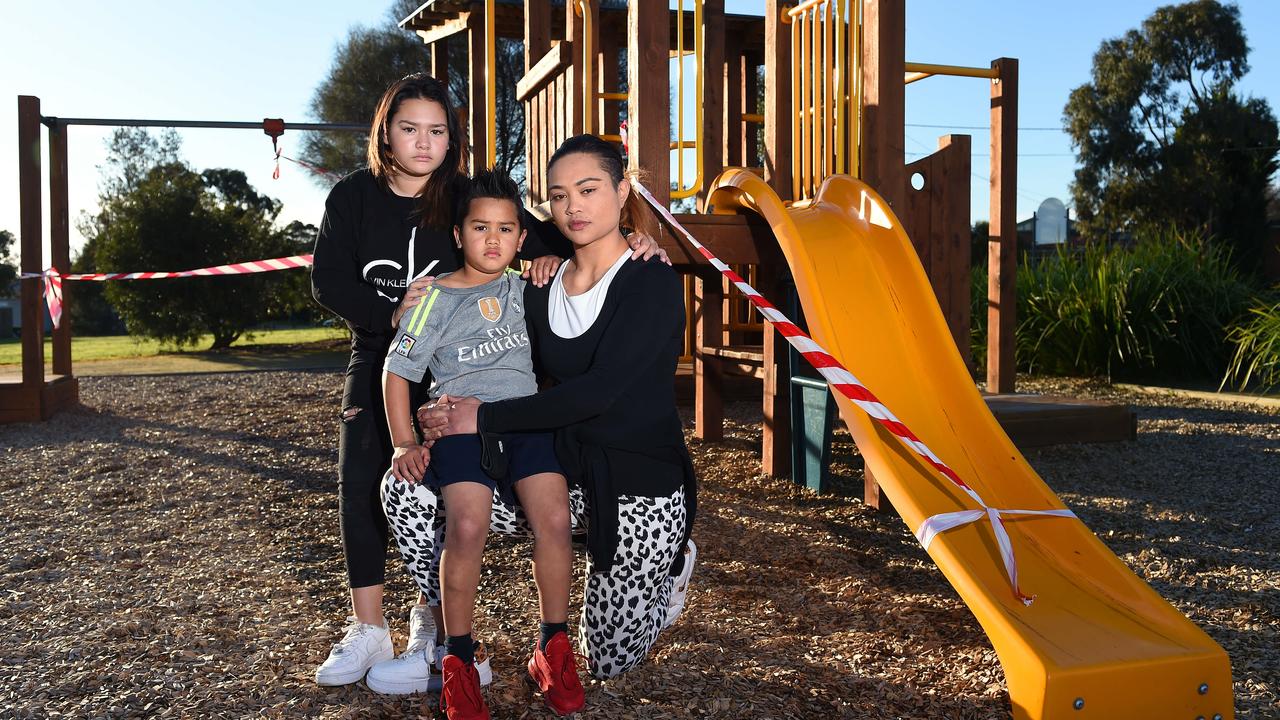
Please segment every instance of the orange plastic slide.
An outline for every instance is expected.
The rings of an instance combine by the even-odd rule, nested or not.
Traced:
[[[1078,518],[1011,516],[1004,519],[1016,556],[1021,589],[1036,599],[1027,607],[1015,596],[1001,560],[991,523],[985,519],[938,534],[928,546],[929,554],[977,618],[995,648],[1005,672],[1015,718],[1040,720],[1217,719],[1234,717],[1230,664],[1223,650],[1126,567]],[[1013,445],[988,410],[963,363],[910,240],[883,200],[870,187],[848,176],[833,176],[824,183],[816,199],[788,206],[757,176],[742,170],[728,170],[717,179],[710,201],[715,213],[756,212],[769,223],[789,263],[813,338],[836,357],[993,508],[1043,510],[1065,507]],[[978,507],[970,498],[839,393],[837,405],[872,473],[913,532],[930,516]]]

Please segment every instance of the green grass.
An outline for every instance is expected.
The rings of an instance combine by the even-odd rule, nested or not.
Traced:
[[[128,336],[72,337],[72,362],[112,359],[151,357],[164,354],[206,351],[212,343],[212,336],[204,336],[197,345],[181,349],[152,340],[140,339]],[[256,331],[235,341],[232,347],[251,347],[273,345],[300,345],[345,339],[349,336],[345,328],[327,328],[320,327]],[[17,339],[0,340],[0,365],[21,363],[21,342]],[[45,357],[50,359],[52,351],[50,338],[45,339]]]

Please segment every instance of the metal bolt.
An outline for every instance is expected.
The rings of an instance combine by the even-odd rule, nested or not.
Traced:
[[[1084,698],[1076,698],[1072,705],[1075,710],[1080,710],[1084,707],[1085,703]]]
[[[1199,694],[1204,695],[1208,693],[1209,687],[1207,683],[1202,683],[1198,688]]]
[[[1196,720],[1205,720],[1205,717],[1203,716],[1197,716]]]
[[[1223,716],[1220,714],[1216,714],[1213,716],[1213,720],[1223,720]]]

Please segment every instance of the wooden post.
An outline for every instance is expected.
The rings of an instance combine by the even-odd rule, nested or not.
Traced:
[[[431,73],[433,77],[448,87],[449,79],[449,60],[448,37],[447,38],[430,43]]]
[[[526,180],[528,201],[532,204],[539,204],[545,200],[543,175],[547,156],[545,152],[545,126],[547,119],[544,111],[546,92],[545,88],[525,101],[526,163]],[[524,0],[524,72],[528,74],[534,66],[550,50],[550,0]]]
[[[757,69],[761,63],[757,54],[753,51],[745,51],[740,61],[741,91],[741,112],[750,113],[757,113],[761,110],[758,106],[759,86],[757,76]],[[743,166],[758,167],[757,157],[759,153],[758,130],[760,126],[756,124],[741,125],[741,146],[739,150]]]
[[[1015,391],[1015,357],[1016,299],[1015,279],[1017,256],[1016,219],[1017,157],[1017,112],[1018,60],[1009,58],[999,58],[991,64],[1000,74],[991,84],[990,238],[989,247],[987,391],[997,393],[1010,393]]]
[[[895,211],[900,210],[905,191],[903,138],[905,118],[905,86],[904,82],[905,50],[905,0],[864,0],[862,66],[863,95],[862,156],[863,179],[876,190]]]
[[[615,93],[620,91],[619,45],[617,33],[599,27],[597,33],[598,38],[595,83],[597,93]],[[620,134],[619,126],[621,101],[600,99],[597,103],[596,133],[601,134]]]
[[[586,76],[589,69],[584,66],[584,38],[587,22],[576,14],[577,3],[573,0],[568,0],[565,4],[565,39],[569,42],[572,49],[572,64],[565,72],[565,91],[567,95],[564,101],[567,117],[566,138],[585,132],[585,114],[587,107],[584,101],[584,84],[589,81]],[[592,12],[593,48],[598,48],[598,31],[599,11],[596,3],[588,3],[588,10]]]
[[[32,96],[18,96],[18,160],[20,207],[20,268],[22,273],[39,273],[43,271],[41,170],[40,163],[40,131],[41,119],[39,98]],[[22,343],[22,383],[29,399],[36,404],[34,415],[42,417],[44,376],[42,280],[38,277],[20,280],[21,295]]]
[[[722,312],[723,293],[721,276],[717,273],[707,273],[694,278],[696,331],[694,353],[695,393],[695,437],[706,440],[723,440],[723,409],[724,361],[721,357],[708,356],[706,349],[721,346],[723,317]]]
[[[790,401],[788,345],[771,324],[766,322],[763,332],[763,382],[762,473],[774,476],[789,476],[791,471],[791,454]],[[767,296],[776,297],[781,284],[778,273],[783,272],[781,267],[767,269],[761,265],[758,276]]]
[[[66,125],[55,123],[50,128],[49,169],[51,264],[61,273],[70,272],[67,131]],[[53,331],[52,354],[52,368],[54,375],[72,376],[71,339],[71,326],[69,310],[72,283],[64,283],[62,288],[63,298],[63,312],[59,326]]]
[[[781,18],[787,3],[783,0],[765,0],[765,69],[766,87],[764,168],[766,180],[782,199],[792,199],[793,156],[791,151],[794,111],[792,107],[791,88],[792,55],[791,50],[790,25],[782,23]]]
[[[725,60],[722,72],[718,72],[711,76],[712,80],[723,87],[723,107],[719,117],[719,122],[723,127],[721,152],[724,166],[742,166],[747,164],[741,157],[742,134],[746,132],[741,117],[742,111],[742,67],[743,63],[741,38],[730,35],[725,42]]]
[[[487,120],[486,86],[492,81],[488,76],[486,65],[485,18],[482,4],[473,4],[473,11],[468,15],[467,26],[468,56],[468,132],[470,143],[470,172],[473,174],[487,167],[487,146],[488,140],[486,136]]]
[[[697,207],[700,212],[705,210],[707,197],[714,181],[725,165],[724,138],[727,133],[725,123],[721,121],[725,112],[725,86],[723,80],[726,55],[726,26],[724,0],[704,0],[703,11],[703,28],[694,28],[694,33],[701,33],[701,45],[703,49],[703,87],[702,108],[703,126],[701,130],[703,146],[699,149],[703,156],[703,178],[697,197]]]
[[[670,87],[668,69],[670,65],[670,17],[666,10],[655,11],[652,6],[632,1],[628,6],[628,131],[629,141],[628,168],[646,170],[652,178],[651,192],[659,202],[665,205],[670,202]]]

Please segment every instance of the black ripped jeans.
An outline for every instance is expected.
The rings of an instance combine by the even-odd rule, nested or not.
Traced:
[[[381,479],[390,466],[392,447],[383,404],[381,378],[384,358],[382,354],[355,352],[352,356],[347,372],[340,415],[339,446],[339,496],[340,530],[350,587],[355,588],[383,584],[385,579],[385,558],[390,536],[380,497]],[[418,391],[430,383],[411,384],[411,407],[416,407]]]

